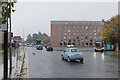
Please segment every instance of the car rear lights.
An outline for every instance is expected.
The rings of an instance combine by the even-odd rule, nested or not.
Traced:
[[[80,54],[83,56],[83,53]]]
[[[73,56],[73,54],[70,55]]]

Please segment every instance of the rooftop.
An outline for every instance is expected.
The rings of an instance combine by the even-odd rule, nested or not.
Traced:
[[[51,21],[51,24],[105,24],[101,21]]]

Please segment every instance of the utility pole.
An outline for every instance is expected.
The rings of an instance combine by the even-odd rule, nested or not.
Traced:
[[[9,50],[10,52],[9,51],[10,55],[9,58],[10,56],[10,68],[9,75],[11,78],[12,70],[12,51],[11,38],[11,8],[10,10],[10,46]],[[10,6],[8,7],[11,7],[11,0],[10,1]]]
[[[4,68],[3,73],[4,73],[3,77],[4,79],[8,79],[8,14],[7,16],[8,11],[7,13],[8,7],[8,2],[7,4],[8,0],[7,1],[7,2],[3,0],[2,1],[2,12],[3,10],[2,14],[2,18],[7,20],[5,22],[3,19],[2,24],[2,31],[4,31]]]

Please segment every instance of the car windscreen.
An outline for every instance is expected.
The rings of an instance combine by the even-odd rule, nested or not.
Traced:
[[[76,49],[71,49],[71,52],[80,52],[80,50]]]
[[[98,48],[102,48],[103,46],[103,44],[101,43],[95,43],[95,46]]]

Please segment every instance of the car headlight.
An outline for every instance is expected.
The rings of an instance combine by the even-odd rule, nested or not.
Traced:
[[[104,49],[104,48],[105,47],[101,48]]]

